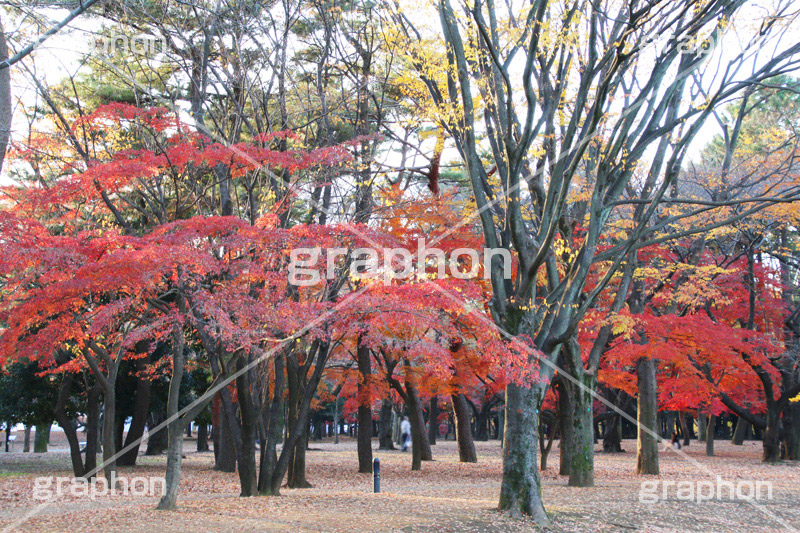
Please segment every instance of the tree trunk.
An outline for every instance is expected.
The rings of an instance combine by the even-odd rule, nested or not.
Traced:
[[[698,441],[705,442],[707,433],[707,416],[702,413],[698,410]]]
[[[621,447],[621,424],[620,417],[618,414],[614,414],[604,423],[603,442],[603,451],[607,453],[620,453],[623,451]]]
[[[683,412],[679,412],[678,417],[683,438],[683,446],[690,446],[690,433],[689,426],[686,419],[686,414]]]
[[[150,414],[148,425],[148,441],[145,455],[149,456],[160,455],[167,449],[168,441],[168,433],[167,429],[163,427],[154,431],[153,428],[157,427],[166,420],[166,416],[163,410],[160,409]]]
[[[51,423],[44,423],[35,425],[34,446],[34,453],[46,453],[48,450],[48,446],[50,435]]]
[[[371,366],[370,351],[368,347],[362,346],[360,336],[357,351],[357,362],[360,375],[358,386],[358,407],[357,411],[358,433],[357,441],[358,463],[358,473],[372,473],[372,420],[370,384]]]
[[[571,462],[568,485],[576,487],[591,487],[594,483],[594,463],[593,459],[594,449],[593,399],[592,393],[595,388],[595,380],[593,376],[582,371],[575,374],[581,380],[583,387],[572,384],[573,396],[575,403],[574,416],[571,422],[573,435],[572,446],[569,452]]]
[[[767,414],[767,424],[763,431],[762,440],[763,448],[762,457],[762,461],[769,463],[777,462],[780,458],[779,430],[780,418],[780,409],[774,404],[768,405]]]
[[[118,458],[118,465],[123,466],[130,466],[135,465],[138,456],[140,445],[149,413],[150,409],[151,388],[152,382],[143,372],[147,364],[148,358],[141,358],[137,360],[137,369],[140,374],[137,379],[135,402],[134,410],[130,427],[121,450],[132,445],[132,447]]]
[[[2,170],[7,147],[9,142],[12,122],[11,82],[10,77],[11,67],[0,70],[0,170]],[[0,21],[0,61],[4,61],[8,59],[8,48],[3,26],[2,21]]]
[[[740,417],[737,422],[736,426],[732,440],[732,445],[742,445],[750,430],[750,423],[745,420],[746,419]]]
[[[31,442],[31,427],[28,423],[24,427],[24,436],[23,453],[28,453],[32,449],[30,448]],[[80,452],[78,452],[78,457],[80,457]],[[77,478],[80,474],[76,474]]]
[[[434,394],[430,400],[429,407],[428,430],[428,437],[430,445],[435,445],[438,431],[438,418],[439,414],[438,403],[438,397]]]
[[[165,480],[166,490],[157,507],[158,510],[173,510],[176,505],[181,473],[183,434],[185,421],[182,417],[178,417],[179,407],[180,387],[183,377],[185,365],[184,342],[183,332],[173,334],[172,359],[173,367],[169,387],[167,406],[167,417],[170,421],[168,425],[168,447]]]
[[[280,483],[274,484],[273,479],[276,473],[278,459],[276,449],[283,432],[283,420],[281,416],[283,409],[283,398],[285,386],[285,378],[284,355],[280,354],[275,357],[273,365],[274,371],[274,381],[272,398],[264,412],[264,421],[266,437],[266,442],[262,444],[259,477],[259,493],[263,495],[275,495],[279,493]]]
[[[231,473],[236,472],[237,466],[237,456],[235,440],[228,419],[228,415],[223,407],[220,411],[221,416],[220,427],[220,442],[219,451],[216,455],[215,465],[214,469],[223,472]]]
[[[503,452],[503,474],[498,508],[502,511],[507,511],[513,516],[530,515],[538,526],[546,526],[550,524],[542,502],[540,491],[540,483],[537,465],[537,442],[539,415],[544,393],[541,387],[531,388],[510,383],[506,388],[506,410]]]
[[[718,418],[714,415],[709,415],[707,424],[706,439],[706,456],[714,456],[714,445],[716,418]]]
[[[395,449],[392,437],[392,401],[385,397],[382,402],[379,417],[379,450],[393,450]]]
[[[573,445],[574,435],[572,421],[575,416],[575,403],[569,386],[560,379],[556,384],[558,391],[558,405],[560,425],[560,440],[559,444],[560,452],[560,464],[559,475],[566,476],[570,475],[572,461],[570,455]]]
[[[411,383],[407,381],[406,388],[407,404],[412,433],[412,470],[420,470],[421,466],[420,461],[433,461],[432,453],[425,429],[424,417],[421,402],[415,386]]]
[[[88,479],[95,477],[97,468],[97,452],[100,414],[100,398],[101,390],[99,384],[96,384],[87,390],[87,411],[86,438],[84,466],[84,476]]]
[[[784,436],[782,446],[782,454],[785,459],[792,460],[796,460],[800,459],[800,402],[790,402],[785,405],[783,410],[784,432]]]
[[[236,379],[237,400],[241,421],[241,449],[237,449],[237,459],[241,490],[240,496],[245,497],[257,495],[257,473],[255,457],[255,446],[257,431],[257,413],[255,403],[252,397],[253,375],[253,369],[244,370],[254,356],[250,353],[246,356],[237,357],[237,370],[239,374]]]
[[[54,412],[56,420],[63,430],[68,442],[70,450],[70,456],[75,478],[82,477],[85,473],[80,447],[74,422],[66,415],[65,406],[70,394],[70,390],[73,379],[73,375],[68,371],[63,377],[59,388],[59,392]],[[26,424],[26,442],[24,451],[29,451],[30,441],[30,426]]]
[[[656,364],[652,358],[642,358],[637,363],[638,400],[637,415],[637,464],[636,473],[640,475],[659,475],[659,466],[657,429],[657,414],[658,410],[657,397]]]
[[[205,422],[198,425],[197,436],[197,452],[207,452],[210,450],[208,442],[208,426]]]
[[[314,487],[307,479],[306,474],[306,454],[308,443],[308,437],[309,431],[307,426],[294,446],[289,465],[289,471],[287,485],[289,488],[302,489]],[[359,435],[361,431],[359,427]]]
[[[463,393],[457,393],[450,396],[453,407],[453,414],[456,428],[456,432],[455,430],[460,462],[473,463],[477,463],[477,457],[471,429],[470,416],[470,409],[466,398]]]

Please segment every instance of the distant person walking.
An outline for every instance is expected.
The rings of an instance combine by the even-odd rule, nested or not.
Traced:
[[[409,443],[411,439],[411,427],[409,419],[406,415],[401,422],[400,426],[401,434],[402,450],[403,452],[407,451]]]
[[[679,450],[681,449],[681,445],[679,437],[677,433],[673,433],[671,441],[671,445],[674,449]]]

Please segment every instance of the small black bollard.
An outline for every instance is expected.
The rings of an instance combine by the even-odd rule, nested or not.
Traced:
[[[380,460],[376,457],[373,461],[373,485],[374,493],[380,493]]]

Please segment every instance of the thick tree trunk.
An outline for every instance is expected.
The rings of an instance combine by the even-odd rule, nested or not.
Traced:
[[[767,424],[763,431],[762,438],[763,449],[762,456],[762,461],[769,463],[777,462],[780,458],[779,423],[780,425],[780,410],[774,404],[768,406],[767,413]]]
[[[534,389],[512,383],[506,387],[506,410],[503,452],[503,474],[498,509],[509,513],[513,516],[529,515],[540,526],[550,525],[542,501],[540,491],[540,483],[537,465],[537,442],[539,413],[545,392],[538,386]]]
[[[207,452],[210,450],[208,442],[208,426],[205,422],[198,425],[197,436],[197,452]]]
[[[638,400],[637,415],[637,464],[636,473],[640,475],[659,475],[659,466],[657,429],[657,387],[655,362],[650,358],[642,358],[637,363]]]
[[[740,417],[737,422],[736,426],[732,440],[732,445],[742,445],[745,439],[750,431],[750,423],[745,420],[746,419]]]
[[[392,403],[388,398],[384,398],[382,402],[379,417],[379,450],[393,450],[395,449],[392,437]]]
[[[473,463],[477,462],[477,457],[471,429],[470,416],[470,409],[466,398],[463,393],[456,393],[451,396],[451,400],[453,407],[453,413],[456,429],[456,436],[460,462]]]
[[[116,453],[116,411],[115,380],[109,378],[109,383],[103,387],[103,419],[102,442],[102,468],[111,490],[115,487],[111,484],[116,477],[116,461],[114,457]]]
[[[245,497],[257,495],[257,470],[255,461],[257,428],[257,410],[252,396],[253,376],[252,368],[247,371],[243,370],[253,357],[252,353],[247,356],[241,356],[237,358],[237,372],[242,372],[236,377],[237,397],[241,421],[241,444],[237,448],[237,459],[241,490],[240,496]]]
[[[571,387],[575,403],[574,416],[571,422],[573,438],[569,452],[571,462],[568,485],[576,487],[591,487],[594,483],[594,452],[593,393],[596,383],[592,375],[581,372],[576,374],[583,384],[583,388],[573,384]]]
[[[44,423],[35,425],[34,448],[34,453],[46,453],[48,450],[48,446],[50,435],[51,423]]]
[[[615,414],[605,421],[603,436],[603,451],[607,453],[620,453],[623,451],[621,447],[621,417],[617,414]]]
[[[698,412],[698,441],[705,442],[707,433],[707,416],[699,411]]]
[[[438,418],[439,414],[438,403],[438,397],[434,395],[430,398],[429,406],[428,429],[428,437],[430,445],[435,445],[438,431]]]
[[[236,472],[237,466],[237,456],[235,440],[228,419],[228,415],[223,407],[220,413],[220,437],[219,450],[216,454],[216,460],[214,469],[223,472],[231,473]]]
[[[706,456],[714,456],[714,445],[715,435],[716,415],[709,415],[707,424],[706,439]]]
[[[287,487],[298,489],[312,488],[314,486],[307,480],[306,473],[306,454],[308,443],[308,428],[306,428],[294,446],[291,458],[290,457]]]
[[[357,349],[357,362],[360,375],[358,386],[358,408],[357,412],[358,432],[357,442],[358,460],[358,473],[372,473],[372,417],[370,384],[371,366],[370,351],[368,347],[361,345],[360,337]]]
[[[796,460],[800,459],[800,402],[790,402],[785,405],[783,410],[784,434],[782,445],[782,455],[785,459],[792,460]]]
[[[280,354],[275,357],[273,365],[274,375],[273,394],[268,408],[264,410],[264,421],[266,437],[266,442],[262,444],[258,490],[261,495],[278,495],[281,483],[275,483],[273,479],[276,473],[278,459],[276,449],[283,432],[283,421],[282,417],[283,407],[283,398],[285,386],[285,366],[284,355]]]

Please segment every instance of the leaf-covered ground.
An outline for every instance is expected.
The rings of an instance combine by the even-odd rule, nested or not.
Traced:
[[[410,453],[375,451],[382,463],[382,494],[372,494],[372,475],[357,473],[355,442],[344,438],[340,443],[312,442],[308,457],[308,477],[315,488],[300,490],[283,489],[280,497],[239,498],[237,475],[213,471],[213,453],[193,453],[194,442],[187,441],[178,511],[154,511],[157,498],[115,495],[95,498],[63,496],[46,505],[32,499],[36,475],[69,476],[69,455],[62,450],[45,454],[0,453],[0,528],[28,531],[71,531],[75,530],[142,531],[530,531],[534,526],[528,521],[510,518],[495,511],[500,481],[501,450],[498,441],[478,442],[478,464],[459,464],[454,441],[440,442],[433,447],[435,461],[423,463],[422,472],[410,472]],[[641,478],[635,475],[635,441],[623,441],[624,454],[596,453],[596,482],[594,488],[568,488],[566,478],[558,476],[558,451],[556,443],[548,461],[550,467],[542,473],[544,498],[556,531],[778,531],[800,529],[800,464],[788,462],[775,465],[760,464],[760,444],[752,441],[738,447],[717,441],[715,457],[706,458],[703,444],[695,443],[684,450],[695,463],[672,452],[662,452],[660,482],[711,480],[717,475],[732,481],[760,480],[772,482],[772,499],[753,503],[731,500],[696,502],[678,501],[673,490],[665,501],[642,504],[639,500]],[[166,457],[140,458],[138,467],[120,470],[123,476],[162,476]]]

